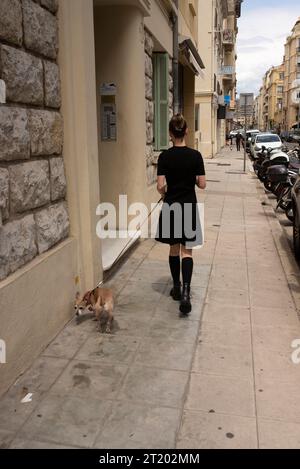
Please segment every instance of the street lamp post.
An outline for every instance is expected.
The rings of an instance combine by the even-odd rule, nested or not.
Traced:
[[[245,123],[244,136],[245,134],[244,141],[244,172],[246,172],[246,160],[247,156],[246,152],[246,148],[247,130],[247,105],[248,97],[249,96],[245,95],[245,105],[244,109]]]
[[[248,107],[253,106],[254,100],[254,94],[252,93],[243,93],[241,94],[240,95],[240,106],[244,111],[245,125],[245,129],[244,136],[245,134],[244,143],[244,172],[246,172],[246,163],[247,157],[246,146],[247,140],[246,142],[247,135],[246,137],[247,131],[247,113]]]

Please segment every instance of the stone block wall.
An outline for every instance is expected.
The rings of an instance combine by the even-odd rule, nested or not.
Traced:
[[[152,37],[150,33],[145,29],[145,80],[146,118],[146,162],[147,180],[147,184],[150,185],[154,182],[156,169],[155,164],[154,146],[154,107],[153,84],[153,63],[152,58],[153,54],[154,42]]]
[[[154,151],[154,104],[153,81],[153,55],[154,43],[153,38],[146,28],[144,31],[145,59],[145,88],[146,110],[146,157],[147,179],[148,186],[156,182],[157,176],[157,160],[160,152]],[[170,120],[173,115],[173,82],[172,59],[173,58],[169,57],[169,114]]]
[[[58,0],[0,0],[0,78],[6,83],[6,104],[0,104],[0,280],[5,278],[32,259],[48,250],[69,235],[69,220],[66,202],[66,183],[63,158],[63,120],[60,112],[61,102],[59,67],[57,62],[58,48]]]

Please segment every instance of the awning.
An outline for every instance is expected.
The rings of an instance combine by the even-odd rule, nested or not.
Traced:
[[[190,38],[185,38],[179,45],[179,49],[181,57],[180,57],[183,64],[187,66],[192,70],[194,74],[198,76],[198,75],[203,76],[202,70],[206,68],[205,67],[203,62],[194,44]]]

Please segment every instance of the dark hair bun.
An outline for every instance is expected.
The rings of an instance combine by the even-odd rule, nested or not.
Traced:
[[[172,118],[169,124],[169,130],[172,135],[176,138],[179,139],[183,139],[186,133],[187,127],[187,123],[184,117],[180,114],[175,114]]]

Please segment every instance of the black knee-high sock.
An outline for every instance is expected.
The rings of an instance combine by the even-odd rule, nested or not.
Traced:
[[[182,270],[183,284],[187,284],[190,285],[191,283],[193,271],[193,258],[188,257],[182,259]]]
[[[180,282],[180,256],[170,256],[169,259],[170,270],[171,272],[174,284],[174,285],[178,285]]]

